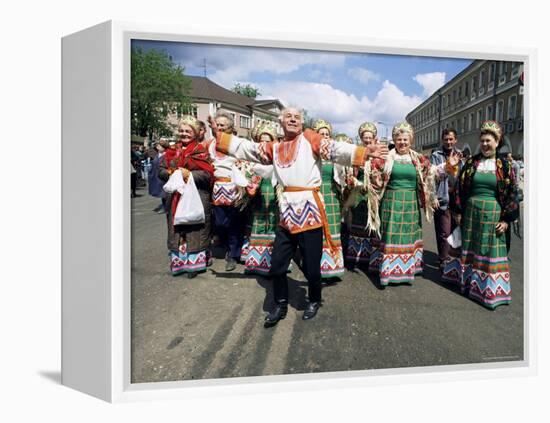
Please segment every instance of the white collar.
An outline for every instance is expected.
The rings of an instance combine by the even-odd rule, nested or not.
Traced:
[[[496,170],[496,158],[482,158],[480,162],[477,167],[477,171],[483,173],[494,173]]]

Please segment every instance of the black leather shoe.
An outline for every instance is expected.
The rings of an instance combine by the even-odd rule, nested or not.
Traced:
[[[309,320],[315,317],[320,307],[320,303],[318,302],[309,302],[303,314],[302,319],[305,320]]]
[[[232,259],[227,259],[225,269],[227,271],[232,271],[236,269],[236,260]]]
[[[283,319],[287,316],[288,306],[286,303],[277,303],[272,311],[265,317],[265,326],[267,327],[272,326],[278,323],[278,321]]]
[[[191,272],[187,273],[187,275],[188,279],[192,279],[196,277],[199,274],[196,272]]]

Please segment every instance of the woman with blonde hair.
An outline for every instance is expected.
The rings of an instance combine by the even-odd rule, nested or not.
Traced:
[[[341,212],[340,193],[342,189],[343,183],[338,177],[340,172],[336,171],[336,165],[330,161],[322,160],[321,177],[322,180],[321,189],[333,244],[332,250],[327,242],[326,237],[324,237],[321,263],[321,278],[325,281],[335,281],[342,278],[345,272],[341,239]],[[332,138],[332,127],[330,123],[322,119],[320,119],[314,122],[313,129],[325,139],[328,140]],[[342,141],[343,137],[336,137],[334,141]]]
[[[173,276],[186,272],[189,278],[193,278],[200,272],[205,271],[209,257],[211,204],[210,199],[214,170],[208,152],[203,144],[197,140],[200,128],[199,121],[191,116],[183,116],[180,120],[178,126],[177,149],[168,149],[160,162],[158,178],[166,182],[174,172],[182,172],[183,181],[187,182],[189,175],[193,175],[193,180],[199,194],[205,215],[205,223],[185,225],[174,225],[174,219],[175,211],[181,196],[178,191],[169,193],[167,197],[167,207],[168,247],[170,255],[170,269]]]
[[[414,135],[413,127],[408,122],[400,122],[393,127],[392,136],[395,146],[386,159],[373,159],[365,164],[369,214],[367,225],[381,236],[378,250],[377,267],[379,272],[381,285],[412,283],[416,274],[422,272],[423,258],[422,223],[420,210],[424,209],[427,220],[431,221],[434,208],[438,206],[435,194],[435,177],[438,172],[445,172],[448,166],[456,166],[458,159],[453,156],[453,163],[444,163],[440,166],[432,166],[428,158],[412,150]]]
[[[372,260],[374,266],[376,257],[375,253],[379,240],[375,233],[367,227],[368,209],[367,187],[364,183],[365,172],[363,167],[354,166],[346,176],[347,187],[346,204],[345,208],[347,213],[348,228],[349,232],[346,253],[346,262],[351,269],[356,265],[361,265],[368,268]],[[358,132],[359,138],[361,144],[366,146],[378,143],[377,132],[377,128],[375,124],[371,122],[365,122],[360,125]]]
[[[462,242],[460,257],[449,262],[443,270],[443,279],[457,284],[462,293],[486,307],[492,309],[504,304],[509,304],[511,300],[510,272],[506,246],[505,233],[510,223],[517,219],[519,214],[518,189],[514,172],[511,163],[497,154],[502,141],[502,129],[496,121],[486,121],[480,127],[480,152],[467,160],[462,168],[456,186],[455,202],[451,204],[451,209],[460,225]]]
[[[250,204],[252,212],[251,227],[249,241],[243,251],[245,266],[245,273],[268,276],[271,266],[271,258],[276,229],[279,222],[279,213],[275,188],[273,184],[273,166],[256,163],[252,163],[251,168],[255,175],[254,185],[257,189],[249,193],[251,200]],[[277,140],[277,131],[275,125],[269,122],[263,122],[253,129],[252,134],[254,142],[273,142]]]

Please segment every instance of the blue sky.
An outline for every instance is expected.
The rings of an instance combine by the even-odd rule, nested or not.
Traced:
[[[333,124],[335,132],[343,132],[353,137],[360,123],[366,120],[384,122],[378,125],[380,135],[385,135],[386,127],[404,119],[406,114],[471,63],[471,59],[453,59],[374,54],[364,54],[267,48],[243,47],[156,41],[134,40],[132,45],[148,49],[166,50],[175,62],[183,66],[187,75],[204,75],[203,61],[206,60],[208,78],[230,90],[236,83],[249,83],[259,88],[262,98],[278,98],[285,104],[306,109],[311,116],[328,120]]]

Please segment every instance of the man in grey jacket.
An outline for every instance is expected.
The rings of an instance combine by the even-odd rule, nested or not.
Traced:
[[[434,220],[440,268],[442,268],[449,257],[450,246],[447,240],[452,231],[456,226],[456,222],[454,222],[449,208],[449,204],[452,198],[453,187],[448,176],[444,176],[436,182],[436,190],[439,206],[434,213]],[[453,128],[447,128],[442,131],[442,144],[440,149],[436,150],[431,154],[430,161],[433,165],[439,165],[447,161],[451,155],[462,155],[455,147],[458,141],[456,130]]]

